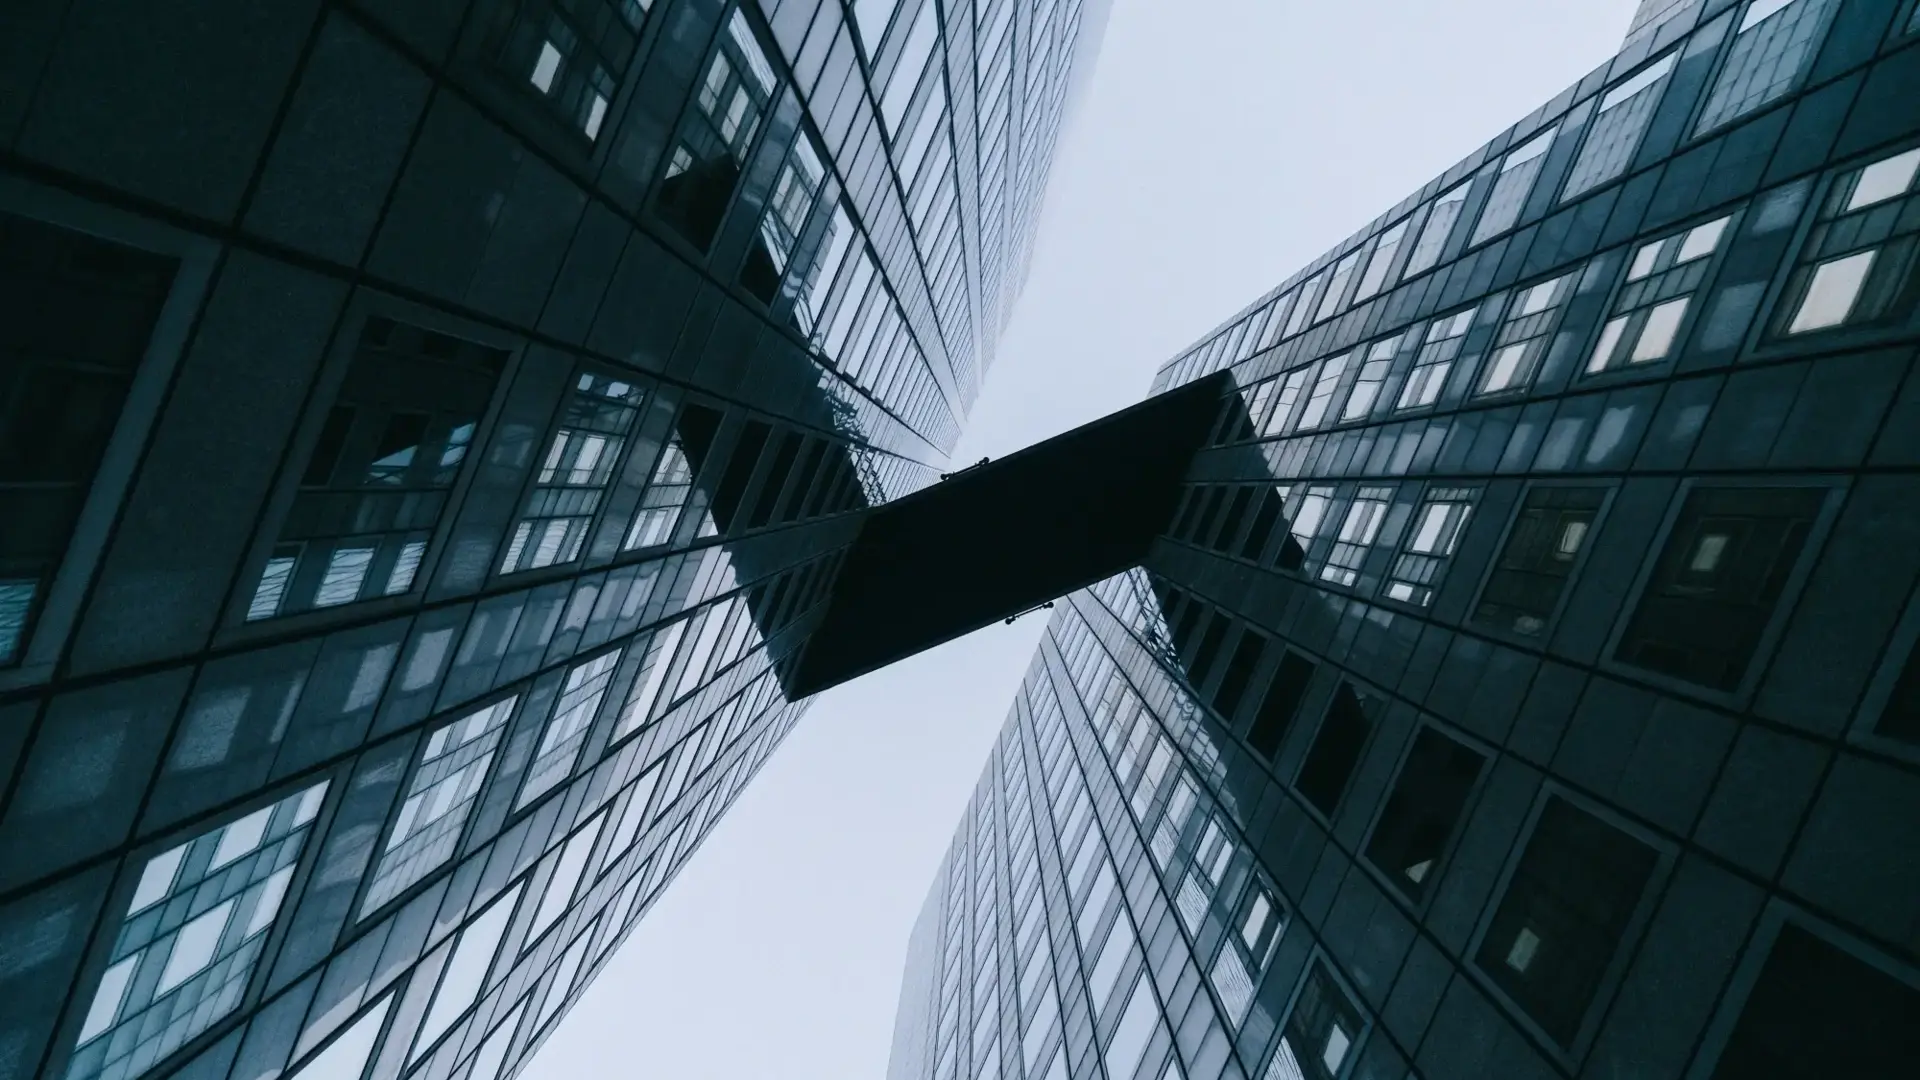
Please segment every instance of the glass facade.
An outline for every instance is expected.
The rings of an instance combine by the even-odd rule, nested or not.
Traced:
[[[1914,543],[1920,476],[1920,279],[1909,242],[1920,138],[1920,17],[1911,4],[1806,0],[1647,0],[1619,55],[1228,320],[1160,370],[1156,392],[1224,372],[1232,381],[1210,444],[1193,458],[1180,508],[1141,566],[1069,595],[1056,609],[910,940],[888,1080],[1476,1080],[1481,1077],[1814,1078],[1909,1074],[1920,1016],[1915,810],[1920,807],[1920,546]]]
[[[805,710],[783,683],[819,619],[862,512],[927,486],[945,464],[1023,278],[1054,143],[1105,16],[1104,0],[492,0],[206,4],[195,0],[112,13],[39,7],[11,22],[0,84],[0,274],[7,284],[0,353],[0,1078],[243,1080],[495,1080],[516,1073]]]

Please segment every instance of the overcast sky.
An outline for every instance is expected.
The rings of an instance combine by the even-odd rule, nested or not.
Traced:
[[[1001,455],[1140,400],[1160,362],[1608,58],[1624,34],[1635,0],[1116,0],[1096,69],[1059,146],[1029,280],[954,460]],[[1039,615],[980,632],[823,696],[813,707],[522,1075],[535,1080],[617,1075],[642,1080],[877,1080],[884,1076],[907,935],[1044,624]]]

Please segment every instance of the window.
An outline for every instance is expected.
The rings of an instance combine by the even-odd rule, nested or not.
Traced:
[[[1791,335],[1903,317],[1911,310],[1916,293],[1913,269],[1920,224],[1912,213],[1914,177],[1920,166],[1920,148],[1887,157],[1840,177],[1829,191],[1800,259],[1782,294],[1777,332]]]
[[[671,542],[678,521],[692,491],[692,469],[679,440],[672,437],[662,451],[640,504],[623,540],[622,550],[633,550]]]
[[[592,926],[575,937],[556,965],[534,1025],[535,1037],[547,1028],[566,1001],[572,989],[592,936]]]
[[[1557,132],[1557,126],[1538,134],[1506,154],[1469,243],[1476,245],[1510,228],[1518,218],[1540,171]]]
[[[588,0],[561,4],[546,0],[523,3],[500,47],[499,58],[505,69],[589,140],[597,140],[616,89],[616,79],[632,62],[639,31],[652,0]]]
[[[639,729],[651,718],[678,646],[691,620],[682,619],[654,632],[648,640],[647,648],[627,699],[623,704],[614,735],[616,741]]]
[[[1328,358],[1322,362],[1309,397],[1297,425],[1299,430],[1309,430],[1319,425],[1328,415],[1331,409],[1333,396],[1353,354],[1348,353]]]
[[[1336,1080],[1347,1075],[1356,1045],[1367,1031],[1364,1015],[1330,974],[1323,962],[1314,963],[1301,987],[1263,1080]]]
[[[515,809],[524,807],[565,780],[571,771],[599,709],[623,650],[616,648],[569,669],[562,690],[544,730]]]
[[[1636,247],[1626,278],[1585,369],[1589,374],[1661,360],[1672,355],[1681,338],[1681,328],[1693,295],[1703,284],[1712,263],[1712,259],[1733,220],[1727,216]]]
[[[1389,574],[1385,595],[1393,599],[1424,606],[1430,603],[1448,561],[1456,549],[1477,492],[1467,488],[1436,488],[1429,491],[1414,517],[1411,532]]]
[[[1316,537],[1330,507],[1333,489],[1325,486],[1308,487],[1292,511],[1289,532],[1289,541],[1283,548],[1278,561],[1283,568],[1297,571],[1303,568],[1307,549]]]
[[[567,839],[554,865],[522,944],[522,951],[533,947],[544,932],[562,917],[571,906],[576,889],[584,873],[607,815],[603,810]]]
[[[1545,354],[1557,320],[1573,290],[1577,274],[1570,273],[1520,289],[1514,294],[1503,322],[1496,335],[1491,359],[1487,365],[1478,393],[1487,394],[1523,389],[1529,386]]]
[[[1629,167],[1660,100],[1666,81],[1676,62],[1677,51],[1670,52],[1611,89],[1602,97],[1580,153],[1568,175],[1562,198],[1571,199],[1619,176]]]
[[[1417,733],[1411,750],[1392,789],[1366,848],[1366,858],[1406,895],[1417,902],[1423,898],[1461,818],[1485,759],[1481,754],[1426,726]]]
[[[1309,278],[1292,294],[1298,298],[1287,324],[1282,337],[1290,337],[1304,329],[1314,309],[1314,305],[1319,295],[1319,287],[1325,272]]]
[[[656,213],[687,240],[703,251],[709,246],[730,203],[762,116],[769,106],[776,83],[775,75],[740,9],[734,9],[679,129],[655,196]]]
[[[628,381],[582,372],[568,396],[562,417],[548,443],[527,505],[513,529],[499,572],[505,573],[574,561],[579,555],[598,508],[622,458],[626,440],[638,418],[646,393]]]
[[[1278,390],[1275,395],[1273,405],[1261,424],[1260,431],[1261,436],[1272,436],[1284,433],[1287,428],[1287,422],[1300,398],[1301,392],[1312,369],[1308,366],[1303,366],[1288,373],[1278,381]]]
[[[1230,1024],[1236,1028],[1244,1022],[1258,981],[1272,952],[1284,920],[1272,893],[1257,880],[1250,881],[1229,922],[1233,932],[1224,940],[1209,972],[1209,979],[1220,998]]]
[[[843,208],[835,204],[824,233],[816,243],[813,259],[807,262],[805,271],[797,271],[795,288],[797,298],[792,310],[793,323],[803,336],[813,338],[819,329],[831,289],[852,245],[854,230]]]
[[[1120,1020],[1110,1035],[1103,1056],[1109,1078],[1130,1079],[1139,1067],[1148,1045],[1159,1027],[1160,1011],[1147,976],[1143,973],[1136,981]]]
[[[1472,182],[1464,181],[1433,199],[1417,242],[1409,257],[1403,276],[1411,277],[1430,269],[1439,262],[1451,233],[1461,214]]]
[[[1695,134],[1702,134],[1786,94],[1796,84],[1824,38],[1828,17],[1836,5],[1833,0],[1754,0],[1745,11],[1724,64],[1703,109]]]
[[[439,727],[428,736],[405,797],[383,845],[358,914],[363,918],[446,862],[455,852],[469,812],[475,803],[508,722],[519,699],[517,695],[479,709]]]
[[[1433,321],[1428,327],[1414,365],[1395,407],[1405,409],[1431,405],[1438,397],[1444,385],[1452,364],[1458,356],[1477,308],[1470,308]]]
[[[1284,487],[1272,487],[1263,491],[1251,526],[1239,552],[1241,557],[1250,560],[1258,560],[1280,519],[1288,489]]]
[[[58,566],[174,278],[176,261],[0,212],[0,278],[10,299],[8,316],[0,322],[0,520],[8,523],[0,532],[0,667],[18,661],[36,605]]]
[[[1718,690],[1734,690],[1744,677],[1828,496],[1825,488],[1702,488],[1689,492],[1615,654],[1616,660]]]
[[[899,1],[895,0],[855,0],[853,7],[854,20],[861,40],[870,58],[876,55]]]
[[[803,133],[798,135],[770,194],[754,241],[750,246],[740,274],[741,285],[765,303],[772,303],[824,180],[825,168],[810,137]]]
[[[1343,257],[1334,267],[1314,320],[1318,322],[1329,318],[1340,310],[1346,289],[1362,255],[1362,251],[1356,250]]]
[[[524,1013],[527,999],[523,997],[489,1035],[474,1056],[474,1064],[466,1080],[497,1080],[506,1064],[506,1056],[521,1018]]]
[[[407,1058],[409,1064],[418,1060],[459,1021],[480,996],[494,961],[498,946],[508,926],[522,887],[518,883],[465,926],[452,946],[450,958],[441,970],[422,1024]]]
[[[1362,487],[1349,507],[1320,575],[1321,580],[1334,582],[1344,586],[1352,586],[1357,582],[1359,570],[1384,521],[1392,489],[1382,487]]]
[[[1299,653],[1288,650],[1282,656],[1248,731],[1246,739],[1253,750],[1268,761],[1274,760],[1281,742],[1297,711],[1315,670],[1315,665]]]
[[[1389,284],[1388,276],[1395,258],[1409,228],[1409,219],[1403,219],[1381,233],[1375,245],[1355,294],[1355,301],[1363,300],[1376,294]]]
[[[354,1020],[349,1027],[319,1052],[288,1074],[290,1080],[358,1080],[363,1074],[393,1000],[393,994],[388,994]],[[478,1080],[488,1080],[476,1071],[473,1075]]]
[[[1370,345],[1366,356],[1357,373],[1355,382],[1340,413],[1340,421],[1345,422],[1366,418],[1379,396],[1381,386],[1385,382],[1400,340],[1399,334]]]
[[[138,1076],[239,1006],[281,906],[329,785],[323,781],[147,859],[110,947],[106,966],[89,1006],[65,1074],[66,1080]]]
[[[880,102],[881,110],[888,132],[898,137],[900,123],[927,66],[938,38],[938,28],[934,4],[923,4],[908,34],[897,61],[892,70]]]
[[[250,621],[409,591],[474,440],[476,428],[492,396],[507,357],[501,352],[376,316],[367,320],[342,384],[300,474],[298,490],[251,599],[246,617]]]
[[[1302,764],[1295,786],[1304,798],[1329,818],[1333,816],[1372,729],[1367,702],[1349,683],[1341,682],[1337,688],[1323,722]]]
[[[1548,799],[1477,950],[1476,965],[1549,1036],[1565,1046],[1572,1045],[1630,923],[1657,862],[1653,849],[1558,796]]]
[[[1175,906],[1190,934],[1197,934],[1202,920],[1223,877],[1234,852],[1233,843],[1217,819],[1210,818],[1195,847],[1193,863],[1182,880],[1175,898]]]
[[[1529,490],[1475,609],[1474,620],[1522,635],[1540,636],[1555,613],[1607,497],[1606,489],[1594,487],[1536,487]]]
[[[1897,1062],[1913,1058],[1915,1033],[1920,1030],[1920,990],[1830,944],[1817,935],[1790,922],[1781,926],[1720,1057],[1711,1080],[1734,1080],[1759,1075],[1780,1080],[1824,1080],[1828,1077],[1888,1075],[1900,1071]]]

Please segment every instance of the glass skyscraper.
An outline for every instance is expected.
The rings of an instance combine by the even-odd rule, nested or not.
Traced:
[[[1920,1022],[1920,374],[1913,361],[1920,328],[1920,11],[1892,0],[1648,0],[1621,53],[1246,308],[1160,370],[1156,392],[1230,379],[1209,443],[1187,464],[1180,504],[1138,566],[1071,593],[1057,608],[912,934],[888,1080],[1463,1080],[1486,1077],[1803,1078],[1912,1076]]]
[[[1103,0],[252,0],[25,0],[0,22],[0,718],[0,1078],[496,1080],[517,1071],[804,709],[785,687],[864,513],[929,483],[953,445],[1025,272],[1047,166],[1078,72],[1097,45]]]

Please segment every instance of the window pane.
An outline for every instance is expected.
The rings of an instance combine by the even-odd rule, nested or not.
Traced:
[[[1656,855],[1650,848],[1560,797],[1549,798],[1495,913],[1478,952],[1476,964],[1553,1039],[1567,1046],[1574,1040],[1653,871]]]
[[[1841,325],[1851,314],[1878,253],[1874,250],[1867,250],[1820,264],[1815,268],[1805,294],[1789,325],[1789,333],[1799,333]]]
[[[1480,754],[1430,728],[1422,728],[1390,794],[1366,850],[1367,858],[1412,899],[1419,900],[1437,875],[1438,864],[1466,806],[1466,801],[1486,759]]]

